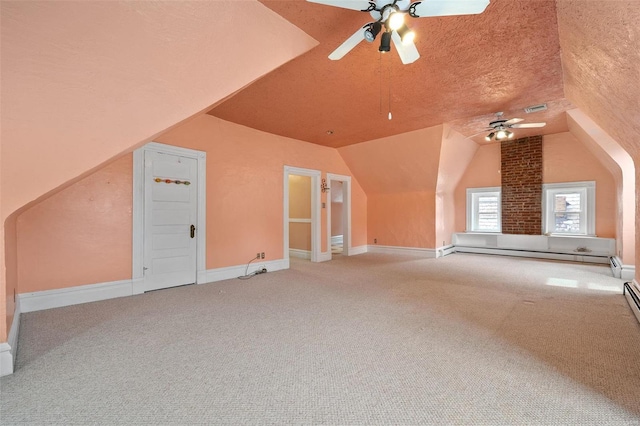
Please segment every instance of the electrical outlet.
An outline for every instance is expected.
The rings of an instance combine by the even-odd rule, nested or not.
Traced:
[[[259,251],[256,255],[256,259],[260,259],[261,257]]]
[[[377,244],[377,238],[374,238],[374,244]]]
[[[260,258],[263,259],[265,258],[265,252],[261,252],[260,254]]]

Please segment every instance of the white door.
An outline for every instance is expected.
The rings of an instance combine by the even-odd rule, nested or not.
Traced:
[[[151,151],[145,151],[144,243],[144,290],[147,291],[195,283],[196,279],[197,229],[195,228],[197,215],[197,159]]]

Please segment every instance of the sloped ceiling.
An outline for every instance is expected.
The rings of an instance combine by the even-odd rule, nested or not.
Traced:
[[[549,123],[544,129],[518,130],[517,136],[567,131],[564,111],[574,106],[564,98],[563,77],[555,0],[518,1],[493,0],[481,15],[412,19],[408,22],[417,35],[416,46],[422,57],[412,64],[403,65],[393,47],[391,53],[379,54],[377,41],[372,44],[363,42],[339,61],[330,61],[327,56],[359,28],[371,20],[368,13],[310,3],[304,0],[260,0],[267,6],[319,41],[317,47],[279,68],[208,112],[220,118],[272,133],[327,146],[339,147],[448,123],[455,130],[467,137],[482,132],[497,111],[504,111],[507,117],[520,117],[530,121],[545,121]],[[546,102],[550,105],[549,111],[526,115],[523,107]],[[485,133],[473,137],[480,143]],[[388,119],[389,109],[393,120]]]

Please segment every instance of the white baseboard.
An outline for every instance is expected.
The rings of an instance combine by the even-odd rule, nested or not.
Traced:
[[[436,249],[422,248],[405,247],[393,246],[368,245],[367,252],[371,253],[394,254],[407,255],[411,255],[418,256],[426,258],[436,258]]]
[[[66,288],[27,293],[22,293],[17,295],[21,308],[21,312],[30,312],[92,302],[133,295],[133,280],[123,280],[111,282],[78,286]]]
[[[198,284],[202,284],[215,282],[229,279],[233,279],[243,275],[252,273],[259,269],[266,268],[268,272],[289,269],[289,259],[279,259],[279,260],[255,262],[251,262],[247,272],[247,265],[240,265],[207,270],[202,273],[198,280]]]
[[[455,253],[455,246],[452,244],[448,244],[450,245],[443,246],[436,248],[435,253],[436,251],[436,258],[444,257],[453,253]]]
[[[318,257],[317,262],[323,262],[332,260],[332,255],[331,251],[326,251],[328,252],[321,252]]]
[[[5,343],[0,343],[0,377],[8,375],[14,372],[16,358],[18,346],[18,342],[20,321],[21,309],[20,300],[16,299],[15,308],[11,328],[8,337],[8,341]]]
[[[507,256],[522,257],[547,259],[556,260],[562,260],[578,262],[591,263],[608,264],[610,259],[606,256],[598,256],[580,255],[557,253],[541,252],[522,250],[492,248],[470,247],[455,245],[455,251],[461,253],[490,254]]]
[[[343,235],[337,235],[335,236],[331,236],[331,245],[343,244]]]
[[[290,247],[289,252],[289,256],[292,257],[300,258],[310,260],[311,258],[311,252],[310,250],[292,249]]]
[[[11,346],[6,342],[2,342],[4,343],[0,343],[0,377],[12,374],[14,370],[14,360]]]
[[[348,249],[348,255],[350,256],[363,254],[368,252],[368,245],[360,245],[362,246],[350,247]]]

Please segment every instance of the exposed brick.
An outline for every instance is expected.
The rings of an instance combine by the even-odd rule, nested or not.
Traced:
[[[502,233],[509,234],[522,234],[541,235],[542,229],[542,136],[534,136],[507,141],[501,143],[502,217]]]

